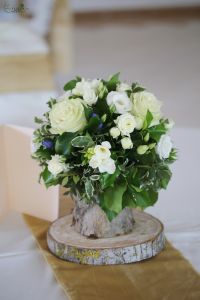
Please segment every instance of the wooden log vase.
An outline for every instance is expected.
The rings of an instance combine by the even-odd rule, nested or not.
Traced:
[[[163,225],[158,219],[146,213],[135,210],[124,213],[129,215],[129,226],[133,227],[125,234],[117,230],[113,230],[112,226],[110,227],[111,231],[108,235],[108,228],[103,232],[108,236],[99,238],[94,238],[97,231],[83,230],[83,223],[78,224],[78,220],[74,221],[74,215],[72,214],[61,218],[57,220],[51,225],[47,234],[47,241],[50,251],[56,256],[61,259],[77,263],[85,264],[98,265],[123,264],[136,262],[150,258],[156,255],[164,248],[165,242]],[[81,230],[88,234],[88,236],[82,235]],[[122,230],[125,226],[118,226],[118,229]],[[77,217],[77,212],[75,212],[75,216]],[[133,222],[132,216],[134,216],[134,220]],[[91,221],[90,219],[89,226],[90,226]],[[109,234],[113,235],[111,238]]]

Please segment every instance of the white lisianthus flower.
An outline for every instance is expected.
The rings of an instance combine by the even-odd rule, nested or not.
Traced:
[[[64,100],[59,102],[54,105],[53,105],[52,109],[49,114],[49,116],[51,127],[50,132],[54,134],[60,134],[60,135],[65,132],[76,132],[82,130],[86,125],[86,120],[84,111],[84,107],[82,103],[82,100],[77,98],[77,99]]]
[[[78,96],[82,96],[86,104],[91,105],[95,104],[96,103],[98,98],[97,95],[97,91],[99,83],[99,80],[95,79],[91,81],[86,81],[83,77],[82,80],[79,82],[77,82],[75,87],[72,91],[73,94]]]
[[[160,158],[160,159],[164,159],[168,158],[172,149],[172,145],[171,138],[167,135],[162,135],[158,143],[156,148],[156,152],[157,152]]]
[[[113,174],[115,172],[116,168],[114,160],[111,158],[110,158],[106,160],[102,160],[101,164],[99,165],[99,169],[100,173],[108,172],[106,173],[110,174]]]
[[[110,132],[110,135],[114,138],[115,138],[119,137],[120,133],[120,130],[116,127],[112,127],[109,132]]]
[[[91,81],[91,86],[95,91],[96,93],[98,89],[101,82],[101,80],[99,79],[95,79]]]
[[[105,141],[101,143],[101,145],[108,148],[109,149],[111,149],[111,145],[110,142],[106,141]]]
[[[66,171],[67,167],[67,166],[63,161],[62,156],[55,154],[57,155],[52,156],[51,160],[49,161],[48,162],[48,169],[51,173],[53,176],[57,176],[60,173],[64,171]]]
[[[132,105],[131,101],[126,93],[127,92],[122,92],[110,91],[112,92],[108,93],[106,101],[109,106],[114,106],[117,114],[123,114],[131,110],[132,109]]]
[[[131,86],[129,85],[125,82],[120,82],[122,83],[117,84],[116,90],[119,92],[123,92],[131,90]]]
[[[110,157],[111,153],[108,147],[102,145],[98,145],[94,147],[94,150],[95,156],[101,159],[106,159]]]
[[[133,115],[139,118],[144,122],[148,110],[150,111],[153,117],[152,123],[159,120],[161,117],[161,102],[151,93],[144,91],[136,93],[135,93],[131,95],[132,103],[133,101],[132,111],[131,111]]]
[[[114,173],[116,168],[114,160],[110,157],[111,155],[110,149],[111,147],[110,143],[106,141],[105,141],[100,145],[96,145],[94,148],[94,154],[91,158],[88,165],[94,169],[98,168],[100,173],[107,172],[107,173],[112,174]]]
[[[86,104],[90,105],[90,106],[96,103],[98,98],[96,95],[95,91],[91,88],[90,87],[85,89],[83,94],[82,97],[83,95],[83,100],[84,100]]]
[[[128,136],[133,132],[136,127],[136,121],[134,116],[129,113],[125,113],[127,114],[120,115],[115,121],[116,124],[122,135]]]
[[[123,137],[125,138],[121,139],[121,142],[123,149],[129,149],[133,148],[133,144],[131,139],[128,137]]]

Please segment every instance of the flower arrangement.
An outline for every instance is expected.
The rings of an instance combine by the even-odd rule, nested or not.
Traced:
[[[34,132],[33,142],[35,149],[32,157],[37,159],[42,167],[42,171],[40,175],[47,187],[59,184],[70,189],[71,194],[78,195],[81,200],[87,203],[97,203],[104,211],[110,221],[115,217],[126,207],[139,207],[143,209],[154,204],[158,198],[159,189],[166,188],[171,177],[171,172],[168,165],[176,160],[176,151],[173,147],[168,132],[173,126],[173,122],[163,118],[161,114],[161,102],[138,83],[128,84],[119,80],[119,73],[106,80],[100,79],[88,80],[78,77],[68,82],[64,87],[65,93],[57,99],[51,99],[48,103],[49,111],[45,113],[43,118],[34,118],[39,127]]]

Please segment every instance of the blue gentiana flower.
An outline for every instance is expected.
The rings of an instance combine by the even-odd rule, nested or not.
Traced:
[[[42,146],[47,149],[52,149],[54,145],[54,142],[52,140],[48,139],[47,139],[43,141],[42,142]]]

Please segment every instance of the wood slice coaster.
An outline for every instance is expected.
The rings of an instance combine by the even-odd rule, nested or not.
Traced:
[[[71,225],[72,221],[72,215],[65,216],[57,220],[51,225],[47,234],[47,241],[50,251],[56,256],[64,260],[84,264],[98,265],[121,264],[136,262],[153,257],[159,253],[164,248],[165,242],[163,224],[156,218],[146,213],[134,210],[135,226],[133,231],[129,234],[112,238],[93,239],[85,237],[75,231],[73,226]]]

